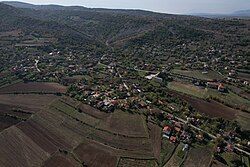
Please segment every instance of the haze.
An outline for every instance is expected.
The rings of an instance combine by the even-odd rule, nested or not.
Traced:
[[[79,5],[87,7],[96,8],[105,8],[126,9],[140,9],[166,13],[186,14],[189,13],[231,13],[238,10],[250,9],[250,0],[24,0],[26,1],[20,0],[20,1],[29,3],[38,4],[51,4],[68,5],[66,6],[75,5]]]

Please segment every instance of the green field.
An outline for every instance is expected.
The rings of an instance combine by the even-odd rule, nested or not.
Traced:
[[[164,138],[162,140],[162,146],[160,154],[160,165],[162,165],[166,164],[167,161],[171,158],[172,154],[174,154],[175,149],[177,146],[172,143],[170,143],[168,139]]]
[[[247,157],[238,155],[235,153],[224,152],[221,156],[221,157],[227,162],[228,166],[244,166],[249,167],[249,158]]]
[[[223,103],[232,107],[234,107],[247,110],[248,111],[250,111],[250,101],[241,97],[234,93],[230,91],[227,93],[221,93],[216,90],[217,89],[204,88],[206,89],[200,88],[191,84],[176,82],[171,82],[166,86],[170,89],[186,94],[196,97],[206,99],[211,97],[216,99]]]
[[[208,73],[206,74],[202,74],[202,71],[198,70],[185,70],[173,69],[171,72],[175,74],[183,75],[189,77],[198,78],[196,79],[206,80],[221,79],[224,77],[218,73],[219,72],[213,71],[208,71]]]

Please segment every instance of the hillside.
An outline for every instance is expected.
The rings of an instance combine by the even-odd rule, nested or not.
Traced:
[[[78,6],[36,5],[18,2],[5,2],[0,4],[0,166],[7,167],[17,166],[24,167],[42,166],[47,167],[78,167],[82,166],[99,167],[131,167],[194,166],[249,166],[250,117],[250,50],[250,19],[215,19],[192,16],[164,14],[141,10],[95,9]]]
[[[53,38],[53,41],[57,41],[59,45],[66,45],[70,46],[75,45],[75,46],[83,44],[87,42],[90,44],[98,44],[98,41],[96,41],[90,38],[83,33],[77,31],[66,25],[63,25],[58,23],[54,21],[46,20],[42,20],[28,16],[27,16],[25,12],[20,9],[19,9],[0,3],[0,17],[1,15],[0,22],[0,30],[3,34],[4,36],[4,32],[17,31],[15,30],[22,31],[18,34],[20,34],[20,39],[23,40],[32,36],[35,38]]]

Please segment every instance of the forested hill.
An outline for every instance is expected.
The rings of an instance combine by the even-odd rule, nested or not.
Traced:
[[[162,45],[167,46],[193,42],[211,43],[212,41],[218,45],[225,45],[229,42],[230,46],[236,44],[245,45],[248,40],[246,34],[249,34],[249,20],[233,20],[211,19],[199,17],[163,14],[146,11],[136,10],[122,10],[100,9],[94,9],[77,6],[69,6],[69,7],[54,5],[35,5],[18,2],[4,2],[4,3],[12,6],[1,4],[2,8],[1,13],[5,13],[7,20],[3,20],[2,16],[1,28],[3,32],[9,29],[18,28],[31,32],[38,32],[38,34],[44,34],[54,36],[61,41],[75,45],[81,45],[87,42],[96,45],[130,46],[134,46],[143,44]]]

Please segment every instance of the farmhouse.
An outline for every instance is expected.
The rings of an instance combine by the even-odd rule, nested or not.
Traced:
[[[171,134],[172,128],[170,126],[166,126],[163,128],[163,132],[166,137],[169,138],[170,134]]]
[[[208,82],[206,83],[207,87],[214,89],[218,89],[218,87],[220,84],[216,82]]]

